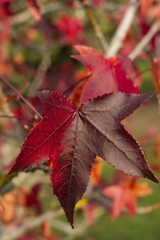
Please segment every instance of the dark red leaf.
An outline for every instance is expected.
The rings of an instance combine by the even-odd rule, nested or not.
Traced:
[[[65,212],[69,222],[73,225],[73,216],[75,205],[81,198],[86,189],[94,160],[97,155],[111,163],[115,168],[133,176],[145,177],[153,181],[158,182],[150,169],[138,144],[124,128],[120,121],[129,115],[145,101],[151,97],[154,93],[144,94],[136,94],[114,93],[106,94],[101,97],[90,100],[77,109],[75,105],[68,99],[61,94],[49,91],[43,91],[39,95],[43,104],[45,116],[29,134],[24,143],[21,151],[11,172],[17,171],[37,165],[52,158],[53,160],[53,166],[51,176],[51,180],[54,192],[58,198]]]
[[[87,68],[91,71],[92,75],[88,80],[87,84],[85,86],[82,91],[81,98],[81,103],[85,102],[89,99],[95,98],[104,94],[112,92],[116,92],[135,93],[139,93],[139,92],[138,88],[134,86],[133,78],[132,80],[133,73],[129,74],[129,73],[126,66],[127,66],[127,61],[131,69],[131,64],[130,60],[126,57],[125,59],[122,57],[113,57],[108,59],[104,58],[104,56],[94,49],[90,47],[82,46],[77,46],[75,47],[80,53],[80,55],[76,55],[72,56],[74,58],[81,61]]]

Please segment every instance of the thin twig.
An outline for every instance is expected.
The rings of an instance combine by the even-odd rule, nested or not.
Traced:
[[[29,10],[26,10],[9,18],[9,21],[11,25],[15,25],[30,21],[34,21],[34,20],[31,16],[31,14]],[[41,5],[40,7],[41,11],[41,14],[44,15],[54,11],[58,11],[64,9],[65,9],[65,5],[59,2],[59,3],[52,2],[50,3]],[[1,28],[1,23],[0,26]]]
[[[102,194],[98,194],[92,193],[91,197],[90,195],[90,200],[96,201],[97,202],[102,206],[108,211],[110,212],[112,204],[112,201],[107,197]]]
[[[119,51],[122,46],[124,38],[125,38],[128,31],[132,23],[135,16],[136,11],[138,6],[137,0],[130,0],[130,3],[126,12],[121,22],[114,35],[112,40],[107,52],[106,53],[106,57],[110,57],[114,55]]]
[[[11,114],[11,110],[9,105],[7,101],[4,101],[5,96],[4,95],[1,85],[0,83],[0,101],[2,102],[1,107],[2,110],[4,114],[5,115],[7,116]],[[13,124],[14,128],[14,138],[18,139],[20,143],[21,142],[23,141],[23,138],[21,128],[16,118],[10,118]]]
[[[31,16],[31,14],[29,10],[28,9],[24,11],[17,14],[13,16],[9,17],[9,21],[11,25],[16,25],[21,24],[25,22],[34,21],[34,20]],[[41,15],[43,15],[54,12],[55,11],[65,10],[66,7],[65,4],[64,4],[59,1],[60,2],[52,2],[44,4],[43,3],[40,7],[41,11]],[[106,2],[108,3],[104,5],[105,12],[106,11],[110,11],[108,12],[115,11],[120,8],[121,5],[117,3],[110,3]],[[0,30],[2,26],[2,24],[1,23],[0,26]]]
[[[21,98],[26,104],[29,108],[30,109],[37,115],[41,118],[42,118],[42,115],[34,108],[35,107],[31,105],[28,100],[23,97],[21,93],[16,90],[6,79],[1,76],[0,75],[0,79],[8,86],[15,92],[17,96]]]
[[[147,33],[143,38],[138,44],[135,48],[130,54],[129,57],[131,60],[135,60],[137,57],[143,50],[148,44],[154,36],[158,31],[160,28],[160,21],[157,21],[154,23],[153,24]]]
[[[106,40],[104,36],[96,19],[94,15],[92,10],[86,0],[79,0],[84,8],[85,8],[88,15],[90,21],[92,25],[96,35],[97,39],[98,39],[104,53],[107,51],[108,46]]]
[[[0,118],[4,118],[13,119],[17,119],[25,121],[28,121],[29,123],[30,119],[28,119],[21,117],[16,116],[12,115],[14,116],[10,115],[0,115]]]
[[[72,91],[73,91],[76,86],[87,79],[92,75],[90,74],[86,76],[75,83],[69,88],[67,90],[63,92],[64,95],[68,97]]]
[[[10,178],[8,175],[8,182],[0,186],[0,196],[2,196],[8,192],[19,187],[23,187],[28,186],[30,187],[36,184],[37,183],[48,183],[49,181],[49,175],[45,173],[50,171],[50,169],[47,169],[47,165],[46,167],[42,166],[44,167],[39,167],[35,170],[37,170],[36,174],[33,174],[32,171],[32,169],[29,173],[28,171],[24,172],[20,172],[16,174],[11,176]],[[44,171],[39,171],[39,170],[43,170]],[[3,178],[3,177],[4,176],[0,177]]]
[[[48,50],[44,49],[45,52],[42,53],[42,60],[39,65],[37,71],[35,78],[34,78],[32,83],[30,87],[31,90],[32,88],[32,92],[36,91],[40,87],[45,75],[45,74],[49,67],[51,63],[51,52],[50,48],[46,47],[48,48]]]
[[[36,218],[32,218],[28,219],[28,221],[21,226],[20,226],[15,229],[11,231],[8,230],[1,234],[1,240],[14,240],[18,238],[28,231],[34,229],[42,224],[44,221],[49,220],[53,218],[57,217],[63,214],[63,210],[61,209],[54,212],[50,211],[43,214],[35,217]]]
[[[155,210],[160,209],[160,202],[158,203],[157,203],[153,205],[145,207],[139,207],[136,212],[138,214],[144,214],[149,213]]]

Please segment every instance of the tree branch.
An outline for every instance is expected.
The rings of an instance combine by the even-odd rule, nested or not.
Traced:
[[[34,107],[34,106],[31,105],[28,100],[23,97],[21,93],[14,88],[6,79],[1,76],[0,75],[0,79],[9,87],[16,93],[16,96],[20,97],[26,104],[29,108],[30,109],[37,115],[40,117],[41,120],[42,116]]]
[[[137,209],[136,213],[139,214],[144,214],[152,212],[154,210],[156,210],[160,208],[160,202],[159,202],[155,204],[150,206],[145,207],[141,207],[137,208]]]
[[[53,218],[57,217],[63,214],[63,210],[61,209],[54,212],[50,211],[38,216],[34,218],[31,218],[21,226],[17,227],[13,230],[11,231],[7,230],[1,234],[1,240],[14,240],[21,236],[28,231],[34,229],[42,224],[44,221],[49,220]],[[61,230],[63,230],[62,227]]]
[[[153,24],[147,33],[143,38],[138,44],[135,48],[130,54],[129,57],[131,60],[135,60],[137,57],[147,45],[158,31],[160,28],[160,21],[157,21],[154,23]]]
[[[31,187],[38,183],[49,183],[49,175],[44,173],[48,173],[51,169],[46,166],[39,166],[38,169],[33,169],[36,170],[41,170],[43,171],[39,171],[34,174],[30,171],[31,172],[19,172],[16,176],[16,174],[12,176],[9,175],[8,178],[8,182],[5,182],[5,183],[0,185],[0,196],[2,196],[8,192],[16,188],[21,187]],[[0,180],[5,176],[3,175]],[[7,181],[7,179],[5,180]]]
[[[138,6],[137,0],[130,0],[130,3],[128,8],[121,22],[121,23],[117,29],[114,35],[110,45],[107,52],[106,53],[106,57],[110,57],[114,55],[119,51],[122,46],[124,38],[125,38],[128,31],[132,23],[135,16],[136,11]]]
[[[32,92],[36,91],[40,87],[43,80],[45,76],[45,74],[49,67],[51,63],[51,52],[50,48],[46,47],[48,48],[43,50],[45,51],[42,52],[42,60],[39,65],[37,70],[35,78],[34,78],[32,83],[30,87],[30,88],[32,91]]]
[[[4,101],[4,99],[5,97],[0,83],[0,105],[2,106],[0,106],[4,114],[5,115],[1,115],[0,118],[4,116],[7,116],[8,119],[9,118],[10,118],[13,124],[14,128],[14,136],[20,143],[24,140],[23,139],[21,128],[18,121],[17,122],[17,118],[8,117],[8,116],[9,115],[11,114],[11,110],[9,105],[7,101],[8,100]]]
[[[9,21],[11,25],[15,25],[20,24],[26,22],[34,21],[34,20],[31,16],[31,14],[29,10],[26,10],[9,18]],[[65,8],[65,5],[59,2],[60,3],[50,2],[52,3],[44,4],[41,6],[40,7],[42,16],[43,15],[44,15],[51,12],[61,10]]]
[[[94,15],[92,10],[86,0],[79,0],[82,5],[86,10],[88,17],[92,25],[95,32],[95,34],[97,38],[98,39],[102,49],[104,53],[107,51],[108,46],[104,36],[96,19]]]

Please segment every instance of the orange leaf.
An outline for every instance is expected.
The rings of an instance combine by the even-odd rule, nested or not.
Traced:
[[[91,175],[91,178],[94,186],[97,186],[99,182],[100,178],[100,176],[102,168],[102,161],[103,159],[97,156],[94,164],[93,167]]]
[[[133,178],[122,184],[108,187],[103,190],[103,194],[114,199],[113,202],[111,212],[111,219],[113,220],[117,217],[119,216],[125,206],[128,210],[130,215],[134,215],[135,213],[136,206],[137,202],[137,197],[142,197],[148,195],[152,193],[152,191],[149,186],[145,183],[137,183],[136,179],[134,178]]]

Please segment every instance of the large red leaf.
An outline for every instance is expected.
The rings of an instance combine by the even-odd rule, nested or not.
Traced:
[[[129,65],[131,71],[131,66],[132,64],[130,60],[126,57],[125,58],[120,56],[107,59],[101,54],[96,50],[90,47],[82,46],[77,46],[75,47],[80,53],[80,55],[76,55],[72,56],[74,58],[81,61],[87,68],[91,71],[92,75],[88,80],[87,84],[84,87],[82,91],[81,98],[81,103],[84,103],[89,99],[95,98],[102,95],[106,93],[115,92],[135,93],[139,93],[139,92],[138,88],[134,86],[134,79],[131,79],[133,73],[129,74],[127,67]]]
[[[57,196],[65,212],[69,222],[73,225],[73,214],[76,203],[81,199],[86,189],[89,180],[90,174],[94,160],[97,155],[108,161],[117,169],[122,171],[127,174],[141,177],[145,177],[154,181],[158,182],[149,167],[139,146],[129,133],[126,131],[120,121],[129,115],[145,101],[154,94],[153,93],[145,94],[134,94],[114,93],[106,94],[101,97],[90,100],[84,104],[78,109],[72,102],[61,94],[49,91],[42,91],[39,95],[43,104],[45,116],[29,134],[24,143],[21,151],[11,171],[12,172],[21,170],[25,168],[30,168],[34,165],[38,165],[43,162],[53,158],[53,166],[51,176],[51,180],[54,192]]]

